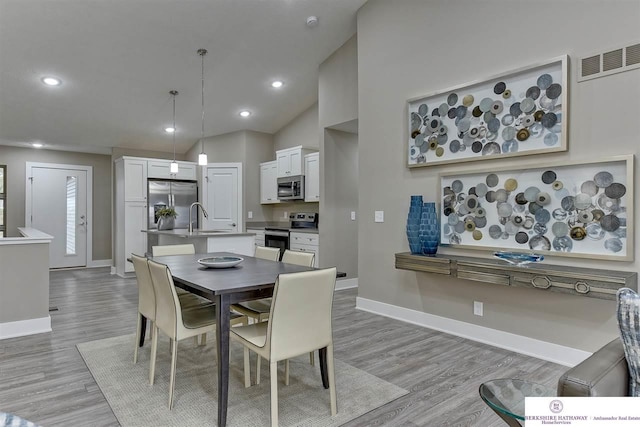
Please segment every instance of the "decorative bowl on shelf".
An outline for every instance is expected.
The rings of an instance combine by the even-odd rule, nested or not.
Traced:
[[[224,256],[221,257],[211,257],[198,259],[198,263],[208,268],[228,268],[233,267],[245,260],[242,257]]]
[[[506,261],[512,265],[521,266],[531,263],[539,262],[544,260],[544,256],[537,254],[531,254],[499,251],[494,253],[494,257]]]

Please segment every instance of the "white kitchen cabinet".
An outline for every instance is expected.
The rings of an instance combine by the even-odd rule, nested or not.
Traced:
[[[178,161],[178,173],[174,174],[170,173],[170,168],[171,160],[154,159],[148,161],[147,172],[148,178],[170,179],[187,180],[196,180],[196,163]]]
[[[130,159],[122,158],[122,176],[124,187],[124,197],[123,201],[140,202],[146,202],[147,194],[147,161],[142,159]]]
[[[260,190],[261,204],[266,204],[279,203],[277,196],[277,161],[272,161],[270,162],[265,162],[260,164]]]
[[[314,267],[319,267],[319,238],[318,234],[310,233],[301,233],[292,231],[290,234],[290,250],[301,252],[310,252],[315,254],[314,261]]]
[[[290,148],[276,151],[277,173],[277,177],[286,177],[300,175],[305,175],[304,166],[304,157],[305,155],[313,152],[314,150],[304,148],[300,146]]]
[[[319,202],[320,198],[319,194],[320,192],[320,179],[319,156],[319,152],[304,155],[305,184],[305,202]]]
[[[265,246],[265,231],[263,228],[257,229],[247,228],[247,232],[254,233],[255,233],[255,246]]]
[[[121,276],[133,271],[133,265],[127,262],[127,258],[133,253],[144,255],[147,249],[147,235],[140,231],[147,228],[147,159],[124,157],[115,161],[115,176],[116,180],[115,195],[115,261],[116,273]]]

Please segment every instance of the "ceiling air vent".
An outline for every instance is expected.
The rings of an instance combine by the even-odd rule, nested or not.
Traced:
[[[581,58],[579,62],[578,78],[578,82],[592,79],[634,69],[640,68],[640,42],[629,46],[621,47],[601,53],[594,54]]]

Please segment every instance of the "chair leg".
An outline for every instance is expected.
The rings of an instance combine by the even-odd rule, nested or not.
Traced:
[[[333,351],[333,345],[331,344],[327,346],[327,367],[328,373],[329,387],[331,407],[331,415],[334,416],[337,414],[337,402],[335,380],[334,364]]]
[[[256,371],[256,384],[258,385],[260,384],[261,368],[261,356],[257,354]]]
[[[195,337],[194,335],[194,344],[196,347],[199,346],[199,342],[197,334]]]
[[[244,382],[245,388],[249,388],[251,386],[250,375],[250,357],[249,348],[245,346],[244,349]]]
[[[137,362],[138,356],[138,351],[141,332],[141,322],[142,324],[141,316],[142,316],[138,311],[137,322],[136,331],[136,335],[134,347],[134,364],[138,363]]]
[[[286,359],[285,362],[285,385],[288,386],[289,384],[289,370],[290,366],[289,359]]]
[[[270,362],[270,380],[271,414],[271,427],[278,427],[278,399],[277,392],[278,394],[277,367],[277,362]]]
[[[178,340],[172,338],[172,355],[171,368],[169,390],[169,409],[172,410],[174,398],[175,378],[176,373],[177,357]]]
[[[314,353],[313,351],[309,353],[310,364],[311,366],[315,366],[315,360]]]
[[[205,333],[201,335],[201,345],[204,346],[206,345],[206,341],[207,337],[206,333]]]
[[[157,349],[158,329],[153,321],[150,325],[151,329],[152,337],[151,350],[150,363],[149,382],[152,386],[154,383],[155,372]]]

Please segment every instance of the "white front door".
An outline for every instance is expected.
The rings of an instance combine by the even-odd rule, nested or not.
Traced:
[[[209,230],[242,231],[241,217],[242,207],[242,173],[241,164],[231,163],[233,164],[210,164],[205,169],[206,172],[203,193],[204,204],[208,213],[208,218],[204,218],[201,228]]]
[[[25,222],[26,226],[40,230],[55,237],[50,245],[50,268],[79,267],[87,265],[88,225],[88,206],[87,199],[88,177],[92,172],[85,167],[76,170],[68,165],[53,165],[31,164],[27,163],[26,216]]]

